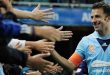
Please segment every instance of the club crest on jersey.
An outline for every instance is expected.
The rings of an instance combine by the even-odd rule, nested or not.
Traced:
[[[89,45],[88,48],[90,52],[94,52],[94,45]]]

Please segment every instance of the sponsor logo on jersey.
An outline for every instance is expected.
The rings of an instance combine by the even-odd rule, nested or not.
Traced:
[[[90,65],[93,67],[108,67],[106,66],[110,67],[110,61],[108,62],[106,61],[96,60]]]
[[[102,46],[109,46],[105,43],[103,43]]]
[[[90,52],[94,52],[94,45],[89,45],[88,48]]]

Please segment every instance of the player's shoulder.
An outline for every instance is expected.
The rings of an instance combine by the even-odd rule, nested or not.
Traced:
[[[96,38],[97,34],[95,31],[94,32],[86,36],[83,37],[85,38]]]
[[[82,40],[86,40],[86,41],[91,39],[96,38],[96,33],[94,32],[88,35],[83,37]]]

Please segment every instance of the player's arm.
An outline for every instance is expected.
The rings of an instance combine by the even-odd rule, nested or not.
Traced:
[[[82,60],[82,58],[80,57],[81,56],[76,53],[73,54],[69,59],[68,61],[67,59],[63,57],[54,50],[50,52],[52,53],[51,54],[54,59],[63,67],[71,72],[73,72],[73,71],[79,64]]]
[[[60,55],[54,50],[50,52],[52,53],[51,54],[54,59],[63,67],[72,72],[75,68],[76,66],[69,61],[65,58]]]

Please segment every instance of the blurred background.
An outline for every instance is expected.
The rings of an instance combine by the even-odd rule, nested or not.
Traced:
[[[56,44],[56,48],[57,52],[58,52],[64,57],[68,59],[74,51],[78,43],[81,39],[82,37],[87,35],[93,32],[94,30],[91,23],[91,17],[90,19],[91,12],[91,8],[92,4],[96,2],[103,1],[103,0],[17,0],[13,0],[13,5],[14,7],[19,9],[26,10],[30,11],[34,9],[37,5],[39,2],[41,5],[41,9],[49,8],[53,8],[54,13],[55,12],[53,20],[50,20],[49,23],[47,23],[40,21],[36,21],[28,19],[19,19],[20,22],[23,23],[34,25],[42,25],[40,26],[46,25],[53,26],[57,28],[61,26],[64,26],[64,29],[62,30],[71,30],[73,32],[73,36],[69,41],[63,42],[57,42]],[[110,0],[104,0],[105,1],[105,2],[110,3]],[[64,75],[69,75],[69,74],[65,72],[65,73],[61,74]],[[59,75],[61,75],[60,73]],[[50,61],[50,58],[49,59]]]

